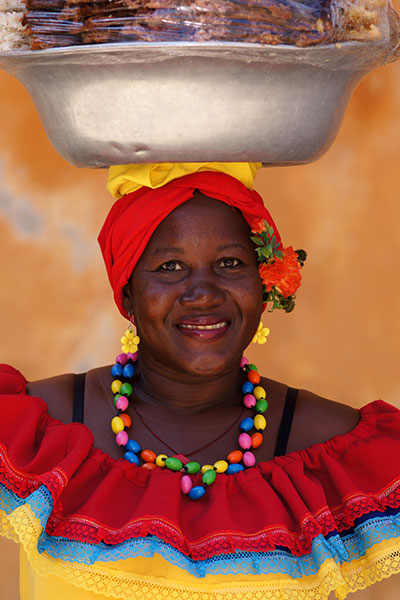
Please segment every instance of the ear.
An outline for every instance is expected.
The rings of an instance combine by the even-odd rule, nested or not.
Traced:
[[[122,306],[126,313],[129,313],[133,314],[133,297],[130,284],[129,285],[129,282],[123,287],[122,292]]]

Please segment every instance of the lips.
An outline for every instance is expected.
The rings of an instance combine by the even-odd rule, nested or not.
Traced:
[[[212,317],[202,317],[197,319],[192,319],[183,321],[177,324],[179,331],[184,334],[193,337],[204,339],[215,339],[216,337],[220,337],[225,333],[229,326],[229,321]]]

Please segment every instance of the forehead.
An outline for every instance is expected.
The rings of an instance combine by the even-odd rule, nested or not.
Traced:
[[[184,240],[206,240],[208,244],[213,240],[220,242],[221,240],[228,241],[250,242],[250,228],[239,210],[220,201],[204,196],[197,191],[193,198],[184,203],[172,211],[157,228],[150,239],[149,246],[166,243],[177,243]]]

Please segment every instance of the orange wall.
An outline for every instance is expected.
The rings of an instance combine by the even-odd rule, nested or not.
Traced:
[[[264,169],[258,176],[257,185],[280,228],[285,242],[307,249],[309,253],[297,307],[293,314],[265,315],[272,332],[266,347],[250,349],[249,354],[269,376],[341,401],[358,406],[380,397],[400,407],[400,382],[398,376],[400,341],[400,283],[400,160],[400,62],[381,68],[364,79],[352,99],[338,137],[329,153],[315,164],[300,167]],[[2,295],[0,361],[13,363],[32,379],[68,371],[80,371],[96,365],[110,363],[118,349],[118,339],[124,324],[114,307],[95,239],[111,201],[104,188],[105,172],[72,168],[57,155],[48,142],[27,92],[12,77],[0,72],[0,181],[0,224]],[[16,599],[16,552],[11,543],[4,542],[0,547],[1,600]],[[395,584],[391,581],[362,594],[363,598],[395,599]]]

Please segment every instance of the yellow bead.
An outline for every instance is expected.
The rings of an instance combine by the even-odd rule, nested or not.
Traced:
[[[133,337],[132,342],[136,345],[138,345],[140,342],[140,337],[136,335],[136,336]]]
[[[128,328],[125,332],[125,336],[130,340],[132,339],[134,335],[132,331],[129,329]]]
[[[123,344],[125,345],[122,345],[121,349],[122,353],[126,354],[130,352],[130,346],[127,344]]]
[[[254,426],[257,431],[262,430],[264,430],[266,426],[266,420],[264,416],[260,414],[257,414],[254,418]]]
[[[122,382],[119,380],[114,380],[111,385],[111,389],[114,394],[115,394],[119,393],[122,385]]]
[[[117,416],[112,419],[111,424],[112,431],[116,434],[120,432],[121,431],[123,431],[125,426],[123,420],[119,417]]]
[[[262,328],[260,332],[263,337],[267,337],[270,333],[270,329],[266,327],[264,328]]]
[[[155,462],[157,466],[161,467],[165,467],[165,461],[168,457],[167,455],[163,454],[159,454],[156,458]]]
[[[120,340],[121,344],[128,344],[129,342],[129,338],[128,340],[127,336],[122,336]]]
[[[207,471],[211,469],[212,470],[214,469],[213,465],[203,465],[201,468],[201,473],[203,473],[203,474]]]
[[[227,470],[229,465],[228,465],[227,461],[223,460],[219,460],[214,463],[214,468],[217,473],[223,473]]]
[[[258,334],[255,334],[252,340],[253,343],[256,343],[258,339]]]
[[[261,344],[265,344],[267,342],[267,338],[265,336],[261,335],[259,335],[258,338],[258,343]]]
[[[266,398],[266,393],[264,388],[260,386],[258,386],[254,388],[253,392],[252,392],[255,397],[257,400]]]

